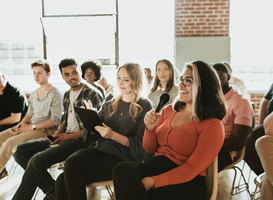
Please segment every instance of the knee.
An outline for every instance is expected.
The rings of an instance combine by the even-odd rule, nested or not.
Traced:
[[[124,161],[119,163],[113,168],[112,173],[113,180],[114,179],[120,177],[126,176],[132,174],[134,170],[132,168],[131,162],[127,161]]]
[[[76,169],[80,169],[82,165],[82,160],[80,159],[83,159],[77,156],[73,156],[73,154],[69,157],[68,157],[64,164],[65,172],[74,171]]]

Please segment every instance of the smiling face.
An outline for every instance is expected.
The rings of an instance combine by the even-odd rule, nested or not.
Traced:
[[[95,80],[95,73],[93,69],[91,68],[87,68],[85,72],[84,77],[88,83],[93,84]]]
[[[191,104],[192,102],[192,86],[194,83],[194,82],[189,85],[190,86],[185,86],[183,82],[180,82],[179,87],[178,85],[179,89],[179,101],[183,102],[187,104]],[[189,68],[187,68],[182,75],[181,78],[188,80],[189,80],[193,81],[193,77],[192,70]]]
[[[47,73],[44,68],[43,66],[33,66],[33,70],[34,78],[37,84],[44,85],[42,84],[48,83],[48,79],[50,75],[50,72]]]
[[[125,95],[129,94],[132,94],[131,86],[132,80],[127,71],[125,68],[120,68],[120,69],[117,76],[117,80],[118,88],[120,92],[122,95],[127,94]]]
[[[63,67],[62,70],[62,77],[66,82],[69,86],[70,84],[71,89],[74,91],[78,90],[80,87],[81,80],[79,71],[77,66],[75,65],[70,65],[66,67]]]
[[[169,81],[170,77],[170,71],[167,64],[163,62],[159,62],[157,65],[156,70],[156,74],[161,83],[167,83]]]

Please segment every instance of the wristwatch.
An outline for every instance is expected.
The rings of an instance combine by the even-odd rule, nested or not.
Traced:
[[[33,124],[32,126],[33,130],[36,130],[36,124]]]

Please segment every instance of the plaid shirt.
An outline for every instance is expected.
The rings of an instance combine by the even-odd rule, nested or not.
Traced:
[[[93,90],[85,84],[81,92],[73,104],[73,107],[81,107],[81,106],[85,107],[84,100],[88,101],[89,100],[91,101],[93,108],[97,108],[99,110],[103,102],[103,101],[99,94]],[[69,99],[71,89],[66,92],[65,92],[63,101],[64,113],[64,118],[67,124],[67,122],[68,112],[68,110],[70,102],[70,97]],[[82,122],[76,113],[76,118],[78,122],[80,130],[81,130],[85,127],[84,126]],[[66,123],[66,127],[67,125]]]

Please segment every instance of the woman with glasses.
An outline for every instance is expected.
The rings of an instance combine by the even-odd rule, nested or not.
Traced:
[[[147,98],[151,100],[153,109],[157,107],[159,100],[160,95],[165,92],[169,94],[170,98],[170,100],[166,103],[168,104],[172,103],[175,99],[178,93],[178,88],[175,84],[174,68],[170,61],[165,59],[161,60],[159,60],[156,64],[156,71],[152,86]]]
[[[224,129],[221,121],[226,113],[225,103],[218,76],[213,68],[203,61],[196,61],[189,64],[187,64],[180,78],[179,89],[179,93],[177,98],[173,105],[169,105],[164,108],[160,114],[150,111],[145,116],[144,121],[146,128],[143,139],[143,147],[149,153],[154,155],[149,161],[142,163],[137,163],[125,161],[120,163],[113,168],[113,177],[116,199],[119,200],[163,200],[167,199],[178,200],[197,200],[205,199],[206,189],[205,179],[207,167],[211,164],[217,155],[221,148],[224,140]]]

